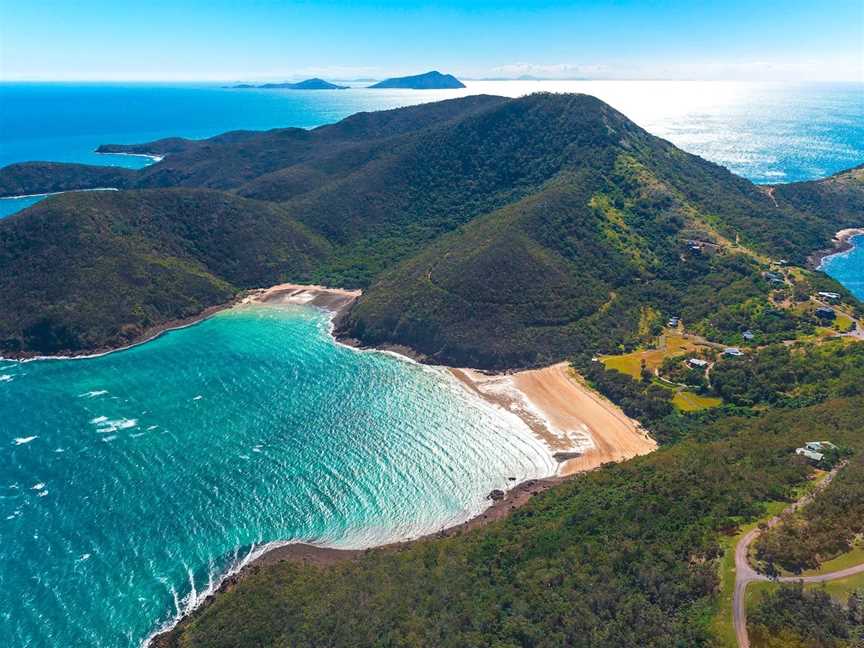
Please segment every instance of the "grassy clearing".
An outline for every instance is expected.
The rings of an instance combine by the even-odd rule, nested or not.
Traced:
[[[842,313],[838,313],[835,322],[835,327],[839,332],[843,333],[847,332],[851,330],[853,326],[853,319],[847,315]]]
[[[681,411],[689,412],[702,410],[720,406],[723,402],[721,398],[701,395],[685,390],[681,390],[676,393],[672,400],[672,404]]]
[[[805,571],[800,575],[807,576],[823,574],[841,570],[863,563],[864,563],[864,546],[858,545],[850,551],[840,555],[830,560],[823,562],[819,568]],[[783,576],[796,576],[796,574],[788,573],[784,571]]]
[[[673,357],[689,353],[694,353],[706,348],[681,332],[669,332],[659,337],[657,348],[639,350],[626,354],[610,356],[602,356],[601,360],[607,369],[613,369],[637,379],[641,377],[642,362],[652,372],[659,367],[667,357]]]

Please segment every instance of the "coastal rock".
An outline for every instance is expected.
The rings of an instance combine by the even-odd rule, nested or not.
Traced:
[[[494,489],[487,495],[487,499],[494,501],[499,501],[503,500],[506,496],[505,492],[499,489]]]

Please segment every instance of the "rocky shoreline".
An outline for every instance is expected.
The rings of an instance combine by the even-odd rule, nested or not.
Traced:
[[[170,320],[147,328],[140,334],[133,337],[128,343],[121,346],[108,346],[77,351],[66,350],[50,355],[41,354],[36,352],[7,352],[0,356],[0,360],[25,361],[39,359],[69,359],[98,357],[112,353],[127,350],[153,340],[165,333],[175,330],[186,328],[200,323],[220,312],[231,308],[241,303],[246,298],[247,292],[239,294],[234,298],[222,304],[211,306],[192,316]]]
[[[839,231],[834,235],[832,247],[823,249],[815,252],[806,260],[809,267],[815,270],[820,270],[826,258],[834,255],[843,253],[848,251],[854,247],[852,240],[855,236],[864,235],[864,228],[848,228]]]
[[[421,537],[363,549],[340,549],[299,542],[278,546],[266,552],[223,581],[213,594],[204,599],[196,609],[171,628],[154,635],[144,644],[144,648],[179,648],[178,639],[181,631],[195,615],[213,603],[217,596],[231,591],[243,580],[271,566],[285,561],[296,562],[325,568],[330,565],[348,560],[356,560],[372,552],[398,551],[418,542],[456,536],[469,532],[506,517],[513,511],[525,505],[535,496],[566,480],[570,477],[550,477],[541,479],[530,479],[516,485],[508,491],[492,491],[487,497],[492,503],[482,512],[464,522]]]

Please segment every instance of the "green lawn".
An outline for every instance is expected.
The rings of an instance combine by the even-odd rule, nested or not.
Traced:
[[[601,357],[601,360],[607,369],[613,369],[637,379],[641,378],[641,370],[643,359],[647,368],[653,371],[659,367],[667,357],[674,357],[689,353],[697,352],[705,347],[671,328],[671,331],[661,336],[657,342],[659,348],[638,350],[627,354]]]
[[[701,395],[686,390],[682,390],[677,392],[673,398],[672,403],[675,407],[681,411],[688,412],[697,411],[720,406],[723,402],[721,398]]]

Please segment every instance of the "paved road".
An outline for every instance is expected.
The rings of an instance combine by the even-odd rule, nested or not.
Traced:
[[[814,583],[836,580],[864,572],[864,563],[846,569],[819,575],[783,577],[772,579],[755,571],[750,564],[748,558],[750,544],[760,535],[761,529],[757,527],[743,536],[736,546],[735,553],[735,564],[736,578],[733,599],[733,621],[739,648],[750,648],[746,622],[746,603],[745,594],[748,583],[755,581],[795,582]],[[785,509],[781,514],[770,519],[766,524],[768,529],[777,524],[785,513],[794,511],[810,502],[820,491],[827,487],[844,463],[835,467],[815,489]]]

